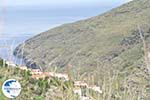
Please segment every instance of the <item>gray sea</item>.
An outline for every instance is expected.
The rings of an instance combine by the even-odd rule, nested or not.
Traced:
[[[0,31],[0,57],[7,60],[12,61],[17,64],[24,64],[22,60],[23,59],[19,59],[13,56],[13,52],[15,48],[26,40],[36,35],[49,29],[60,25],[66,23],[71,23],[76,21],[81,20],[95,16],[109,10],[117,5],[121,5],[118,3],[116,4],[109,5],[112,7],[101,7],[97,5],[98,6],[80,7],[73,8],[63,7],[65,8],[57,7],[52,8],[50,7],[45,7],[41,6],[35,7],[20,7],[22,6],[16,7],[7,7],[4,11],[0,10],[0,17],[3,24],[3,31]]]
[[[23,59],[18,58],[13,55],[13,52],[16,47],[20,44],[23,43],[23,42],[33,36],[31,34],[29,35],[23,34],[21,35],[14,36],[8,35],[1,35],[0,38],[0,57],[6,60],[14,63],[20,65],[24,65],[25,64],[23,60]]]

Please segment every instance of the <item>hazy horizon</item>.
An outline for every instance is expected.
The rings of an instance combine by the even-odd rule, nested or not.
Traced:
[[[100,14],[118,6],[130,0],[115,0],[117,1],[109,0],[105,1],[101,0],[92,0],[94,1],[88,0],[83,0],[82,2],[79,0],[74,0],[70,1],[68,0],[64,0],[60,2],[57,1],[59,0],[54,1],[44,0],[40,0],[37,2],[35,2],[35,0],[30,1],[20,0],[5,0],[3,7],[3,10],[1,7],[1,15],[3,18],[3,34],[15,35],[24,34],[33,34],[35,35],[39,33],[47,30],[54,27],[62,24],[69,23],[88,18],[99,15]]]

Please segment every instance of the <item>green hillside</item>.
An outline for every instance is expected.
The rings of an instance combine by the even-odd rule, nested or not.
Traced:
[[[16,56],[24,58],[25,61],[28,66],[34,68],[39,68],[45,71],[49,71],[56,68],[60,71],[67,72],[72,76],[72,79],[83,80],[90,84],[95,84],[100,86],[104,92],[99,97],[103,100],[149,100],[150,96],[150,69],[149,71],[150,59],[149,55],[150,47],[150,0],[133,0],[133,1],[111,10],[103,14],[84,20],[72,23],[66,24],[60,26],[42,33],[28,40],[23,44],[19,45],[14,52]],[[95,98],[99,98],[96,95]]]
[[[66,100],[64,99],[70,100],[74,100],[74,99],[78,100],[78,96],[72,96],[74,95],[71,90],[74,87],[70,84],[72,84],[70,81],[66,82],[62,82],[61,80],[57,79],[53,79],[49,80],[48,78],[38,79],[40,80],[34,79],[31,76],[31,75],[30,71],[23,71],[16,67],[16,68],[7,65],[3,66],[2,60],[0,60],[0,100],[11,100],[9,99],[3,95],[2,90],[2,85],[6,80],[11,79],[15,79],[20,82],[22,88],[21,93],[15,100]]]
[[[43,79],[39,79],[39,80],[31,78],[31,75],[29,71],[22,71],[18,69],[20,68],[15,68],[7,65],[3,66],[2,61],[1,59],[0,70],[0,100],[10,100],[4,96],[1,89],[2,85],[6,79],[14,79],[18,80],[21,84],[22,89],[21,94],[14,100],[82,100],[80,96],[81,95],[75,94],[73,93],[73,89],[74,87],[72,82],[76,80],[84,81],[90,85],[96,85],[101,87],[102,93],[100,94],[96,92],[89,90],[88,91],[85,87],[81,87],[82,91],[82,95],[81,96],[91,98],[86,100],[141,100],[141,99],[145,100],[149,100],[150,96],[150,87],[149,83],[150,79],[148,75],[142,71],[136,68],[132,68],[130,67],[128,72],[122,71],[123,72],[118,72],[115,70],[112,71],[111,69],[106,71],[106,65],[104,70],[99,68],[94,71],[95,72],[87,73],[82,73],[82,74],[77,71],[73,70],[70,70],[70,76],[72,80],[73,81],[68,81],[64,82],[58,79],[54,78],[49,80],[47,77]],[[101,71],[101,73],[98,72]],[[132,73],[132,75],[129,74]]]
[[[89,19],[83,20],[73,23],[65,24],[61,26],[51,29],[36,36],[28,40],[23,44],[17,47],[14,53],[16,56],[23,57],[26,62],[28,66],[35,67],[39,67],[44,70],[48,70],[50,66],[51,67],[65,67],[70,64],[76,67],[86,67],[86,68],[98,66],[97,63],[102,62],[108,61],[116,59],[122,60],[126,59],[126,62],[133,62],[138,60],[142,55],[142,51],[140,51],[140,40],[138,34],[138,27],[136,26],[141,26],[143,31],[149,33],[150,17],[149,11],[150,11],[150,0],[134,0],[131,2],[123,5],[110,11],[98,16]],[[126,58],[121,59],[125,56]],[[132,57],[135,55],[137,57]],[[149,34],[146,36],[149,37]],[[139,49],[135,48],[139,47]]]

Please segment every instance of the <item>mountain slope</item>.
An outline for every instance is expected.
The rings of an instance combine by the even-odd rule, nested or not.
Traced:
[[[145,35],[148,41],[149,39],[150,27],[150,0],[134,0],[131,2],[123,5],[108,12],[98,16],[88,19],[80,21],[73,23],[65,24],[61,26],[54,28],[40,34],[26,41],[25,43],[18,46],[15,51],[14,54],[19,57],[23,57],[27,64],[29,66],[33,68],[40,68],[44,70],[48,70],[50,66],[51,67],[57,66],[58,67],[64,67],[70,64],[77,67],[93,67],[98,66],[97,62],[101,62],[110,61],[115,62],[115,64],[119,65],[126,61],[128,64],[130,61],[130,65],[134,65],[134,62],[138,62],[142,57],[142,52],[141,47],[140,38],[138,34],[137,26],[141,26],[143,33],[149,33]],[[123,66],[125,65],[120,65]]]

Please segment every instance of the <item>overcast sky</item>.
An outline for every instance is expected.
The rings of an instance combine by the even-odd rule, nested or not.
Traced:
[[[92,5],[98,5],[98,4],[102,6],[112,5],[110,4],[115,3],[124,3],[132,0],[0,0],[1,1],[2,1],[8,6],[32,6],[30,5],[34,6],[45,5],[58,7],[61,6],[66,6],[67,4],[67,6],[71,5],[69,6],[78,5],[84,5],[82,6],[87,5],[85,6]]]
[[[96,16],[111,9],[121,5],[127,2],[132,1],[130,0],[0,0],[0,20],[3,19],[2,22],[3,20],[4,25],[2,24],[5,30],[4,29],[4,33],[18,34],[23,33],[38,33],[46,30],[52,27],[66,23],[68,23]]]

